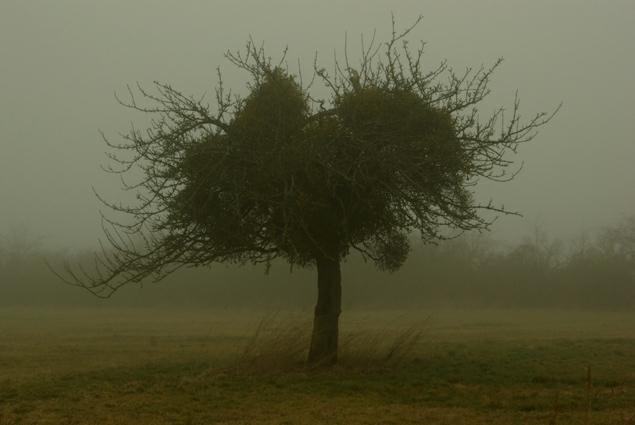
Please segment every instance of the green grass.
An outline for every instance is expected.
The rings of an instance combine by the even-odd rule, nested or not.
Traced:
[[[255,333],[263,313],[219,312],[167,312],[107,310],[94,312],[0,311],[0,424],[208,424],[212,423],[365,424],[635,424],[635,314],[523,311],[352,312],[342,316],[342,349],[340,365],[330,369],[310,369],[302,363],[310,318],[298,313],[280,314]]]

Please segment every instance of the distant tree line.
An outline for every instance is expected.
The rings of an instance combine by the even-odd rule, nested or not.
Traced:
[[[442,306],[503,308],[508,307],[539,308],[594,308],[609,309],[632,308],[635,304],[635,217],[618,225],[598,232],[594,237],[582,236],[568,243],[549,238],[547,234],[538,229],[531,236],[512,246],[503,247],[484,237],[472,236],[450,241],[437,247],[425,247],[422,251],[419,264],[409,264],[405,275],[400,277],[401,282],[409,286],[401,291],[412,294],[411,303],[423,302],[427,299]]]
[[[635,215],[613,226],[566,243],[549,237],[543,230],[539,229],[516,244],[500,244],[484,235],[470,234],[435,245],[415,246],[412,255],[400,271],[393,273],[378,272],[359,257],[352,257],[343,266],[342,271],[347,283],[343,303],[346,308],[423,308],[446,307],[473,308],[549,308],[628,309],[635,307]],[[217,265],[210,268],[195,268],[182,270],[163,282],[130,286],[106,303],[74,288],[66,286],[53,277],[46,266],[44,258],[54,261],[69,257],[66,253],[47,252],[23,229],[0,238],[0,307],[31,306],[121,307],[230,308],[311,308],[315,298],[314,277],[310,270],[297,269],[289,273],[289,265],[274,263],[267,274],[263,267],[244,267]],[[90,254],[80,254],[77,259],[88,266],[93,259]]]

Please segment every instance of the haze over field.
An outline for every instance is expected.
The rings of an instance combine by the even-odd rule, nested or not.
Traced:
[[[370,423],[537,424],[634,424],[635,418],[635,125],[632,103],[635,93],[635,1],[527,0],[312,1],[0,0],[0,424],[209,424],[366,424]],[[120,153],[127,137],[139,154],[122,177],[104,172],[109,155]],[[162,106],[160,116],[144,114],[144,105],[121,106],[133,92]],[[385,43],[379,59],[359,54],[376,32],[376,41]],[[216,97],[219,66],[225,87],[246,98]],[[492,181],[522,164],[522,172],[504,184]],[[499,217],[488,234],[488,219],[502,209],[524,214]],[[121,191],[141,177],[141,193]],[[423,68],[417,60],[419,41],[426,41]],[[306,95],[317,51],[317,80]],[[119,224],[101,227],[100,210]],[[286,47],[287,70],[275,66]],[[457,231],[457,238],[446,238],[449,226]],[[103,207],[92,189],[108,201]],[[403,36],[411,43],[397,48]]]
[[[107,162],[98,129],[116,141],[118,131],[126,131],[131,120],[142,126],[147,118],[130,113],[115,102],[113,91],[124,94],[128,83],[149,85],[153,80],[168,82],[190,95],[211,94],[216,83],[215,67],[221,66],[226,85],[242,93],[248,76],[232,67],[223,57],[224,51],[241,49],[250,35],[275,57],[288,45],[291,65],[299,58],[308,74],[316,50],[325,64],[331,64],[334,47],[341,55],[346,32],[351,52],[357,52],[360,34],[371,35],[376,28],[379,41],[389,37],[391,10],[401,26],[409,25],[417,14],[424,14],[423,23],[412,33],[411,41],[428,41],[426,61],[432,67],[445,57],[455,69],[493,63],[500,55],[506,60],[492,80],[493,93],[487,105],[511,105],[516,88],[519,92],[524,116],[551,110],[564,101],[564,108],[533,142],[522,147],[517,159],[524,162],[524,171],[511,183],[500,185],[485,183],[477,190],[483,200],[490,198],[524,214],[524,218],[506,217],[494,226],[495,235],[516,240],[539,221],[551,235],[567,238],[581,231],[612,224],[635,211],[635,166],[635,129],[631,101],[635,92],[633,42],[635,38],[635,4],[629,0],[605,2],[552,1],[404,1],[392,2],[364,1],[320,2],[300,1],[184,2],[118,1],[100,2],[3,0],[0,6],[0,194],[0,235],[22,225],[44,238],[45,246],[70,249],[94,247],[100,234],[98,204],[91,190],[91,185],[111,200],[120,196],[118,179],[101,171],[99,165]]]

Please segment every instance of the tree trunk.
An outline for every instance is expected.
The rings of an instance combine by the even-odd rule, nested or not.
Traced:
[[[318,300],[315,308],[313,330],[308,359],[310,364],[331,365],[337,363],[338,339],[338,323],[341,310],[341,275],[339,257],[331,258],[322,257],[317,259],[318,285]]]

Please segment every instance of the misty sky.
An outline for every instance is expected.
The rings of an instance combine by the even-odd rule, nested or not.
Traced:
[[[119,131],[126,131],[131,121],[143,123],[143,118],[117,105],[112,93],[124,93],[126,85],[161,80],[192,94],[212,93],[216,81],[215,68],[220,65],[228,86],[241,90],[247,76],[233,68],[223,57],[224,51],[241,49],[250,35],[263,42],[268,53],[276,57],[285,45],[289,47],[288,58],[294,65],[298,58],[309,67],[317,50],[324,65],[332,64],[333,49],[342,52],[345,31],[352,51],[359,46],[359,36],[377,30],[379,40],[389,36],[391,10],[400,24],[409,25],[419,13],[425,17],[410,39],[428,41],[426,63],[432,68],[444,57],[457,69],[491,63],[501,56],[506,59],[491,83],[493,94],[485,106],[510,105],[518,88],[523,116],[554,109],[562,100],[564,107],[557,117],[531,144],[523,145],[516,159],[524,162],[524,169],[514,182],[503,184],[484,183],[478,194],[523,213],[525,218],[506,217],[494,226],[495,233],[509,239],[524,235],[538,222],[550,233],[566,238],[597,227],[612,224],[625,215],[635,214],[635,114],[632,103],[635,96],[635,0],[587,1],[468,1],[274,1],[0,0],[0,234],[24,226],[52,247],[92,247],[100,235],[98,205],[90,186],[114,200],[119,196],[119,178],[104,173],[99,166],[106,163],[99,128],[115,141]]]

